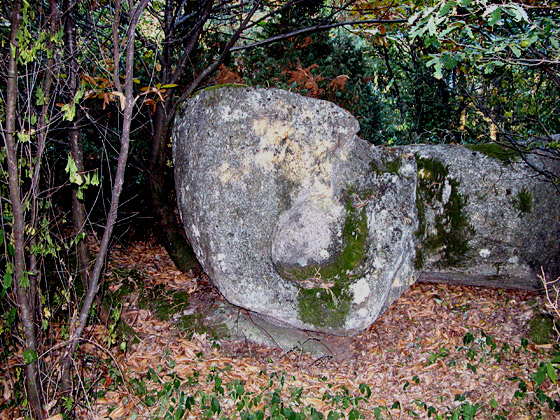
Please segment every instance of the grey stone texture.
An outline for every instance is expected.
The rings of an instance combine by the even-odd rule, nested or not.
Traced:
[[[255,312],[274,324],[321,332],[348,335],[364,330],[423,273],[438,276],[505,278],[518,282],[533,282],[541,264],[553,271],[558,269],[559,200],[551,185],[539,181],[521,161],[498,159],[488,153],[455,146],[417,146],[391,149],[373,146],[356,136],[360,128],[354,117],[334,104],[279,90],[227,86],[205,90],[187,101],[176,119],[173,137],[173,154],[179,210],[188,237],[204,270],[229,302]]]
[[[467,147],[451,145],[418,145],[405,148],[416,155],[418,164],[419,206],[420,214],[417,250],[417,268],[421,270],[424,278],[449,279],[458,283],[529,289],[536,289],[542,286],[538,277],[542,268],[552,279],[560,275],[560,196],[555,186],[538,175],[532,167],[545,169],[560,174],[558,166],[553,160],[541,158],[535,155],[526,156],[532,166],[508,150],[501,150],[494,145],[482,145]]]

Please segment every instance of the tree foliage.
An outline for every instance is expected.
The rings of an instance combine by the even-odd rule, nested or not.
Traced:
[[[491,122],[502,137],[506,137],[513,141],[535,137],[535,145],[548,145],[557,148],[558,144],[551,135],[560,132],[558,102],[560,91],[560,24],[558,11],[559,7],[556,2],[533,2],[501,4],[484,0],[460,0],[462,1],[437,2],[434,6],[421,9],[408,19],[411,26],[410,38],[423,40],[424,45],[433,49],[428,55],[426,64],[437,79],[453,83],[453,78],[459,75],[463,79],[458,94],[468,97],[469,102]]]

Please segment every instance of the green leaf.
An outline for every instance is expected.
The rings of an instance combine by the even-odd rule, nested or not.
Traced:
[[[45,97],[44,92],[41,86],[39,85],[38,84],[37,89],[35,95],[37,99],[37,106],[41,106],[44,105],[45,101]]]
[[[213,396],[211,403],[211,409],[213,413],[218,414],[220,411],[220,403],[218,399],[214,397]]]
[[[75,117],[76,112],[76,108],[74,103],[70,104],[66,104],[60,109],[63,113],[63,120],[69,121],[73,121]]]
[[[78,170],[75,162],[71,154],[68,154],[68,158],[66,167],[65,168],[66,173],[68,173],[70,182],[79,185],[81,185],[83,182],[82,176],[78,173]]]
[[[4,274],[3,279],[3,288],[6,290],[10,288],[13,280],[12,273],[7,270]]]
[[[536,372],[531,375],[532,378],[537,386],[540,386],[545,380],[547,375],[546,372],[546,365],[543,364],[542,366],[538,368]]]
[[[428,22],[427,27],[428,32],[430,35],[434,35],[437,33],[437,29],[436,24],[433,18],[430,18]]]
[[[495,8],[488,23],[491,26],[493,26],[498,23],[501,19],[501,9],[499,8]]]
[[[447,15],[451,9],[452,7],[456,7],[457,5],[458,4],[454,1],[448,1],[444,3],[442,8],[440,10],[439,16],[441,17]]]
[[[369,399],[371,397],[372,391],[371,393],[371,388],[365,383],[361,383],[359,386],[360,391],[363,395],[364,394],[365,399]]]
[[[560,48],[560,44],[558,40],[554,37],[550,37],[549,40],[551,44],[554,48],[558,49]]]
[[[340,417],[340,413],[336,411],[330,411],[327,417],[327,420],[338,420]]]
[[[29,142],[31,137],[29,133],[27,133],[17,132],[18,141],[22,142],[20,143],[25,143]]]
[[[517,58],[519,58],[521,55],[521,50],[515,45],[513,44],[509,46],[510,49]]]
[[[33,274],[28,272],[23,272],[20,279],[20,283],[23,288],[27,290],[30,286],[30,283],[29,274]]]
[[[495,409],[498,407],[497,401],[493,398],[492,399],[490,402],[490,406]]]
[[[465,7],[467,7],[471,5],[473,0],[461,0],[460,2],[460,6]]]
[[[358,410],[354,408],[354,409],[351,410],[348,415],[348,420],[356,420],[360,419],[360,414]]]
[[[553,383],[556,383],[557,377],[556,370],[550,361],[547,365],[546,367],[548,376]]]
[[[25,349],[23,353],[24,360],[26,364],[30,364],[37,361],[37,355],[35,351],[31,349]]]
[[[506,11],[512,16],[513,16],[515,20],[519,22],[519,21],[523,20],[527,22],[529,22],[529,18],[524,8],[517,4],[508,4],[507,7]]]
[[[439,61],[435,64],[434,69],[434,77],[439,80],[441,80],[443,77],[442,71],[443,65],[443,63]]]
[[[447,69],[451,69],[455,68],[458,62],[454,57],[448,57],[445,62],[445,68]]]
[[[165,88],[173,88],[178,86],[178,84],[166,84],[159,87],[162,89]]]
[[[68,411],[72,410],[74,402],[74,401],[72,397],[62,397],[63,402],[62,405],[65,409],[67,411]]]
[[[241,396],[245,393],[243,384],[240,383],[235,385],[235,390],[238,396]]]
[[[82,99],[85,92],[85,88],[83,83],[82,83],[79,89],[76,93],[73,101],[75,105],[76,104],[79,103],[80,100]]]

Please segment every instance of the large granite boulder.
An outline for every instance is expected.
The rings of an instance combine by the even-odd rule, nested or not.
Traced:
[[[227,300],[277,322],[303,329],[349,335],[367,327],[424,272],[439,276],[453,275],[509,278],[531,282],[541,264],[554,271],[558,267],[559,201],[549,184],[538,181],[521,162],[495,158],[487,151],[475,151],[456,146],[414,147],[391,149],[375,147],[355,136],[360,126],[352,116],[333,104],[274,89],[267,90],[232,86],[206,90],[188,100],[177,118],[173,136],[175,175],[179,207],[187,235],[204,269]]]

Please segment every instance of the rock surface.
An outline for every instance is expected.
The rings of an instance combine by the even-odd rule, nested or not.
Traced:
[[[360,126],[350,114],[328,102],[311,99],[284,91],[231,87],[206,90],[187,101],[176,121],[173,138],[175,174],[179,207],[187,235],[205,271],[229,302],[265,316],[272,322],[308,330],[347,335],[365,329],[416,280],[420,271],[437,275],[504,277],[531,282],[540,263],[556,270],[559,229],[557,196],[551,200],[550,187],[531,178],[521,163],[500,161],[483,153],[459,147],[414,147],[391,149],[374,147],[356,136]],[[546,221],[546,228],[535,227],[537,221]]]
[[[495,145],[482,145],[462,147],[452,145],[424,146],[417,145],[405,148],[416,155],[418,166],[418,187],[419,225],[416,264],[426,278],[454,280],[458,283],[529,289],[542,287],[538,276],[543,268],[550,278],[556,278],[560,273],[560,197],[554,186],[536,177],[536,172],[514,154]],[[540,167],[551,162],[539,162],[535,156],[530,156],[533,166]],[[557,166],[548,168],[560,173]]]

